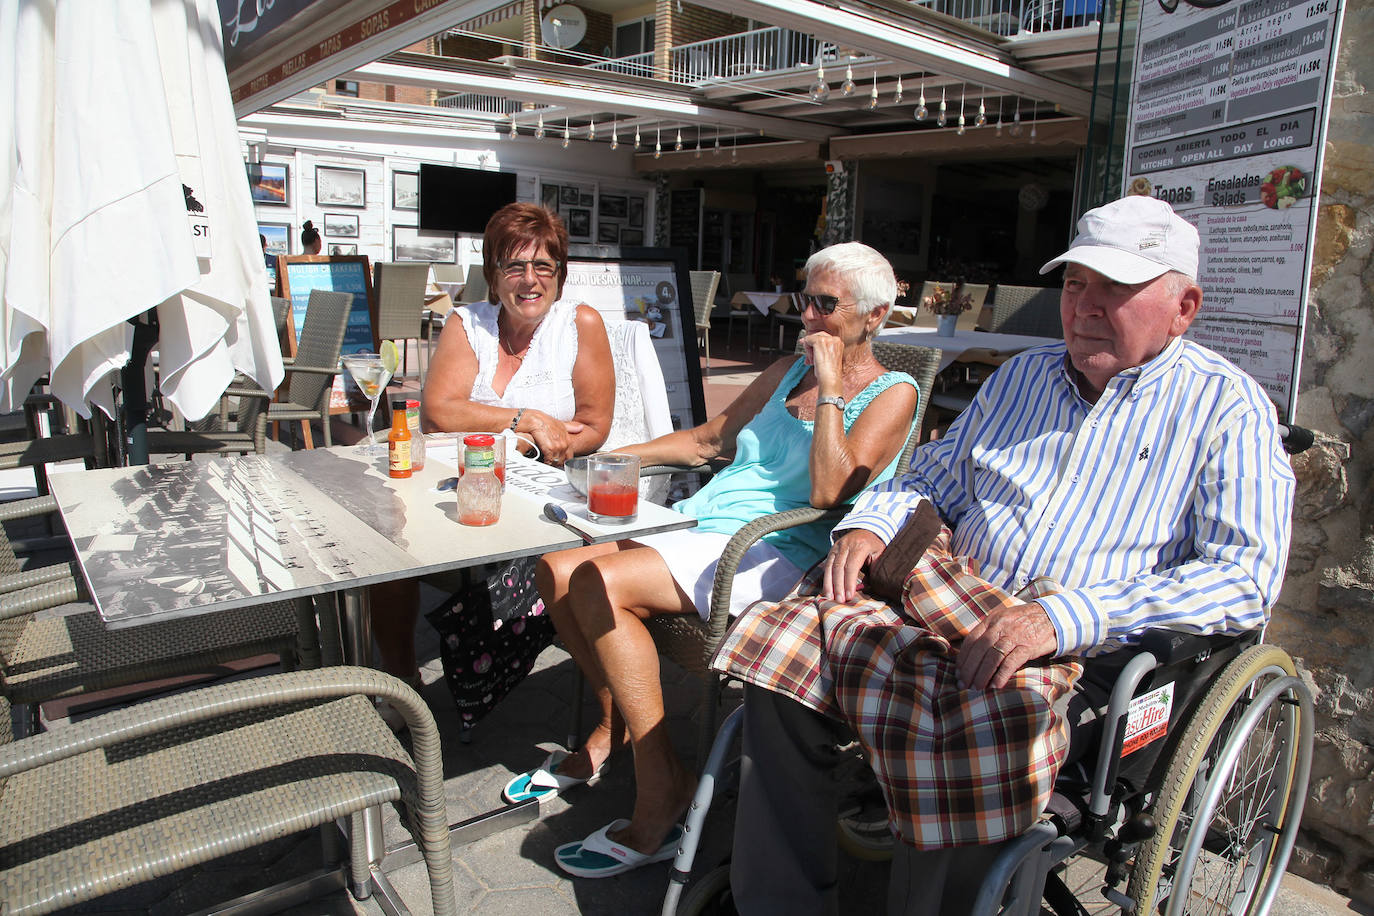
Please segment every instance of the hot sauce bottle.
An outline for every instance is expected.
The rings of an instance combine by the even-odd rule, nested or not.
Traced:
[[[407,405],[405,399],[396,399],[391,402],[392,414],[392,423],[388,437],[389,473],[390,478],[409,478],[412,474],[411,445],[412,438],[406,414]]]

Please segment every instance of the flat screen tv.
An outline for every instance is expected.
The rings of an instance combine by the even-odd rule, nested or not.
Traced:
[[[487,171],[421,163],[419,171],[419,228],[423,230],[481,234],[491,216],[503,206],[516,201],[516,174],[512,172]]]

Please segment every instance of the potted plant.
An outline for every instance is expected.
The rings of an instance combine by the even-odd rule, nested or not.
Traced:
[[[934,288],[932,294],[922,299],[922,306],[938,316],[937,335],[947,337],[954,335],[959,315],[972,307],[972,297],[964,291],[964,283],[960,280],[952,287],[937,284]]]

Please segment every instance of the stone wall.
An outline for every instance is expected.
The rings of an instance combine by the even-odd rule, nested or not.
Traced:
[[[1374,490],[1370,480],[1374,455],[1374,275],[1374,94],[1374,58],[1366,50],[1374,45],[1374,0],[1350,0],[1346,7],[1327,139],[1296,421],[1319,432],[1317,445],[1294,461],[1299,487],[1288,577],[1267,638],[1295,656],[1317,699],[1317,732],[1313,775],[1298,846],[1290,868],[1368,905],[1374,905],[1374,651]]]

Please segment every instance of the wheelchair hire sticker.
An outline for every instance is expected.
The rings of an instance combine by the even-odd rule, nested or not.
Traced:
[[[1132,699],[1129,705],[1121,756],[1124,757],[1165,735],[1170,716],[1174,684],[1170,683]]]

